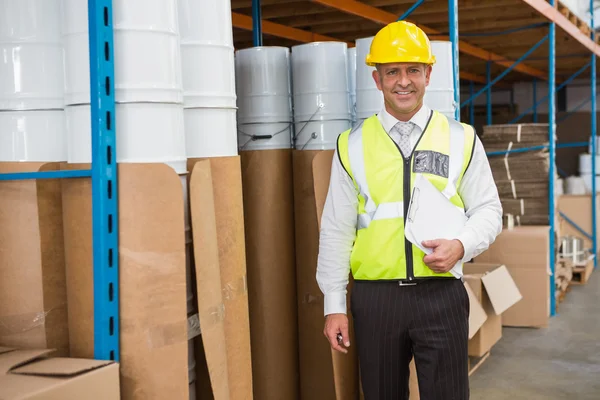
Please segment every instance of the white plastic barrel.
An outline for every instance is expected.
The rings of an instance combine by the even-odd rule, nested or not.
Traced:
[[[592,193],[592,175],[590,174],[583,174],[582,172],[581,177],[583,180],[585,187],[585,193],[587,194]],[[596,192],[600,192],[600,175],[596,175]]]
[[[427,86],[424,98],[424,103],[430,108],[438,111],[453,118],[455,109],[454,98],[454,83],[452,57],[452,45],[450,41],[431,41],[432,52],[436,58],[436,62],[432,68],[429,85]]]
[[[236,109],[231,109],[223,108],[219,109],[203,108],[188,108],[184,109],[187,156],[189,158],[220,157],[223,156],[234,156],[238,155],[238,150],[236,114]]]
[[[284,149],[292,148],[292,136],[293,122],[280,122],[278,123],[250,123],[244,124],[238,123],[238,136],[239,150],[261,150]]]
[[[351,120],[347,73],[347,44],[342,42],[313,42],[292,47],[292,66],[294,115],[296,123],[312,120]]]
[[[173,167],[177,173],[186,173],[186,162],[183,111],[182,105],[174,104],[140,103],[118,104],[116,111],[117,162],[146,163],[165,163]],[[68,147],[68,163],[91,163],[91,118],[89,105],[66,107]]]
[[[356,47],[351,47],[353,48],[348,48],[347,55],[348,81],[349,95],[350,101],[351,119],[354,125],[356,121],[356,81],[357,59]]]
[[[181,30],[182,65],[183,75],[184,102],[185,108],[198,107],[215,107],[232,108],[236,106],[234,54],[232,31],[231,6],[229,0],[178,0],[179,6],[179,19]]]
[[[365,61],[368,54],[373,37],[361,38],[356,40],[356,81],[356,117],[357,121],[367,118],[375,114],[380,112],[384,105],[383,94],[377,87],[372,75],[375,68],[366,65]]]
[[[63,63],[60,30],[61,25],[59,0],[0,0],[0,109],[8,110],[61,109],[63,102]]]
[[[113,0],[113,9],[115,76],[115,98],[117,102],[164,102],[179,103],[183,102],[180,40],[178,23],[177,0]],[[63,0],[63,9],[64,28],[63,33],[65,68],[65,105],[84,104],[90,103],[88,18],[87,13],[87,1],[77,0]]]
[[[579,156],[579,170],[580,174],[591,174],[592,170],[592,159],[591,154],[587,153],[580,153]],[[596,174],[600,176],[600,155],[596,155]]]
[[[284,47],[256,47],[238,50],[235,57],[235,64],[237,99],[238,111],[237,115],[239,123],[254,123],[261,122],[265,123],[288,122],[292,121],[290,62],[289,49]]]
[[[590,187],[590,193],[591,191],[591,175],[588,176],[586,185],[586,178],[582,177],[574,176],[569,176],[566,180],[565,184],[566,194],[575,195],[581,195],[586,194],[586,186]]]
[[[339,134],[351,128],[351,120],[328,120],[322,121],[300,122],[295,124],[295,149],[300,150],[331,150],[336,148],[336,142]]]
[[[67,150],[64,112],[60,110],[40,110],[36,111],[0,111],[0,162],[63,162],[67,160]]]

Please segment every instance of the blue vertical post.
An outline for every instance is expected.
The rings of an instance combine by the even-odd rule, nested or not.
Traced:
[[[533,122],[536,123],[538,122],[537,109],[537,80],[534,76],[532,84],[533,100]]]
[[[492,85],[490,85],[486,93],[486,97],[487,113],[486,111],[487,117],[487,125],[492,125]],[[487,82],[488,86],[492,80],[491,75],[491,61],[487,61],[486,68],[486,72]]]
[[[590,70],[591,94],[591,145],[592,149],[591,153],[592,165],[592,243],[593,252],[596,256],[594,259],[594,266],[596,269],[598,265],[597,246],[597,210],[596,201],[597,195],[596,178],[595,180],[597,167],[596,162],[597,147],[596,140],[597,121],[596,100],[596,54],[592,52]],[[590,0],[590,10],[591,18],[590,22],[591,30],[591,37],[594,42],[595,40],[595,35],[594,31],[595,27],[594,14],[594,1]]]
[[[555,254],[555,191],[554,187],[555,177],[555,100],[555,69],[556,71],[555,58],[556,26],[554,22],[551,22],[549,28],[549,57],[548,80],[548,112],[549,134],[549,214],[550,234],[549,243],[550,241],[549,254],[551,272],[550,279],[550,308],[551,316],[556,315],[555,278],[556,265]],[[555,0],[549,0],[550,5],[554,6]]]
[[[262,23],[261,7],[260,0],[252,0],[252,9],[253,31],[253,42],[254,46],[263,46]]]
[[[459,54],[458,15],[458,0],[448,0],[449,35],[452,45],[453,74],[454,90],[455,116],[456,121],[460,121],[460,87],[459,64]]]
[[[114,65],[112,7],[112,0],[88,0],[90,67],[92,150],[92,188],[94,311],[94,357],[98,359],[119,361],[119,282],[118,253],[118,189],[117,180],[116,127],[114,89]]]
[[[401,21],[405,19],[412,14],[412,12],[420,6],[424,1],[425,0],[419,0],[413,4],[408,10],[399,17],[397,21]]]
[[[469,109],[470,125],[473,126],[475,125],[475,117],[474,102],[474,98],[469,104]],[[474,82],[470,80],[470,89],[469,93],[471,98],[474,94]]]

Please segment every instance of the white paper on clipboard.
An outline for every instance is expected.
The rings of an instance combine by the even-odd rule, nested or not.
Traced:
[[[405,235],[408,240],[427,254],[432,253],[432,250],[423,246],[422,242],[426,240],[445,239],[450,240],[456,238],[463,228],[467,220],[466,215],[446,198],[430,181],[421,174],[418,174],[416,178],[405,223]]]

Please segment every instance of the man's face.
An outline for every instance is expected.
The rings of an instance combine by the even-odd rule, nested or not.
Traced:
[[[422,104],[425,90],[428,85],[432,68],[431,66],[419,63],[391,63],[387,64],[379,64],[373,73],[373,77],[379,90],[383,92],[384,98],[388,112],[397,118],[404,116],[409,118],[416,113]]]

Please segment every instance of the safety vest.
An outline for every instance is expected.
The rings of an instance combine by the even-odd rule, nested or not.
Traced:
[[[405,159],[396,143],[385,131],[376,115],[372,116],[359,125],[340,134],[337,145],[340,161],[356,187],[359,201],[356,238],[351,254],[351,270],[355,280],[400,280],[439,277],[454,277],[452,273],[437,274],[423,262],[424,252],[407,240],[404,235],[404,217],[407,213],[414,182],[417,174],[422,174],[455,205],[464,212],[464,204],[457,190],[471,159],[475,141],[475,133],[472,127],[449,118],[434,110],[411,156]],[[455,268],[463,269],[460,263]]]

